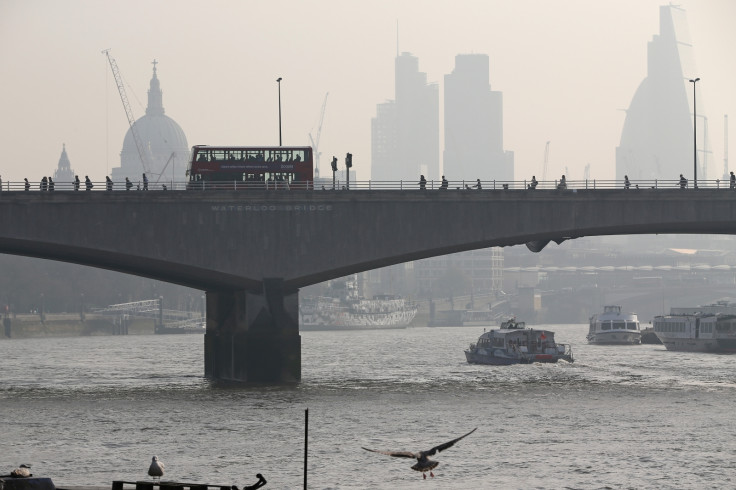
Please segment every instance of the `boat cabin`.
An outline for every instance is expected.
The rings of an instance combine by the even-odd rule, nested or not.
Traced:
[[[554,333],[550,331],[530,329],[524,328],[524,322],[515,323],[509,327],[505,327],[505,321],[501,328],[497,330],[491,330],[481,335],[477,342],[476,348],[498,348],[512,350],[517,350],[523,353],[539,353],[556,352],[554,337]],[[523,325],[520,327],[516,325]]]

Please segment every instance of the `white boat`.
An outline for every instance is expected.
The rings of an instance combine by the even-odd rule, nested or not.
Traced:
[[[418,309],[418,305],[399,296],[393,295],[376,295],[371,299],[362,298],[358,293],[357,280],[354,276],[349,279],[341,281],[331,281],[331,290],[335,295],[327,296],[307,297],[300,299],[299,310],[299,318],[300,330],[352,330],[375,329],[394,329],[405,328],[413,321]]]
[[[672,308],[669,315],[658,316],[653,319],[653,327],[655,333],[667,350],[678,351],[725,353],[736,353],[736,306],[721,303],[694,308]]]
[[[526,328],[525,322],[518,322],[514,319],[502,323],[499,329],[491,330],[482,334],[476,343],[470,345],[465,352],[467,362],[473,364],[505,365],[516,364],[525,364],[537,362],[546,363],[555,363],[561,359],[571,363],[574,361],[570,345],[555,343],[553,331]]]
[[[463,326],[489,326],[496,323],[498,321],[499,313],[491,310],[467,310],[462,313],[461,320]]]
[[[639,320],[635,313],[621,313],[621,306],[605,306],[603,312],[592,316],[590,319],[588,336],[586,338],[590,344],[624,344],[628,345],[641,343],[641,333]]]

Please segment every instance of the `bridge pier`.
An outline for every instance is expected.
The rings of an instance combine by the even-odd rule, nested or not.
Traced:
[[[297,383],[301,377],[301,340],[298,327],[298,291],[285,293],[282,279],[264,279],[262,293],[255,293],[241,290],[229,291],[210,291],[206,292],[207,322],[204,343],[205,376],[215,379],[259,383]]]

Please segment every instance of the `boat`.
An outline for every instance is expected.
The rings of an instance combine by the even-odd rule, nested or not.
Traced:
[[[463,326],[489,326],[497,321],[499,314],[490,310],[467,310],[462,313],[461,320]]]
[[[571,346],[567,344],[557,344],[554,339],[554,332],[541,329],[526,328],[525,322],[518,322],[513,318],[502,323],[499,329],[493,329],[482,334],[476,343],[470,345],[469,349],[464,351],[468,363],[475,364],[504,365],[536,363],[555,363],[559,360],[564,360],[570,363],[574,362]]]
[[[669,315],[656,316],[653,320],[653,328],[655,333],[667,350],[676,351],[724,353],[736,353],[736,305],[720,303],[693,308],[672,308]]]
[[[589,322],[589,331],[586,338],[590,344],[609,344],[607,345],[620,344],[629,345],[641,343],[641,332],[638,318],[635,313],[621,313],[621,306],[604,306],[604,312],[591,316]]]
[[[439,326],[443,327],[468,326],[489,326],[496,323],[501,313],[490,310],[442,310],[435,312],[430,319],[427,326],[431,327],[435,327]]]
[[[413,320],[418,310],[418,305],[397,295],[379,294],[370,299],[363,298],[358,294],[357,279],[353,277],[346,280],[331,281],[327,289],[334,294],[327,296],[310,296],[300,299],[299,312],[299,318],[300,330],[354,330],[377,329],[395,329],[406,328]]]

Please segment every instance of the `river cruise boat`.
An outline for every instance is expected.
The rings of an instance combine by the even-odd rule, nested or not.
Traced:
[[[525,323],[512,319],[502,323],[499,329],[493,329],[482,334],[476,343],[472,344],[465,352],[467,362],[473,364],[505,365],[516,364],[525,364],[538,362],[549,363],[555,363],[561,359],[571,363],[574,361],[571,347],[566,344],[557,344],[554,339],[554,332],[526,327]]]
[[[374,295],[372,299],[363,298],[359,293],[357,278],[354,274],[347,279],[331,281],[329,288],[328,295],[323,296],[307,297],[300,299],[299,310],[299,320],[300,330],[355,330],[378,329],[397,329],[406,328],[414,319],[418,310],[418,306],[416,302],[409,301],[397,295]]]
[[[709,305],[705,307],[693,308],[672,308],[670,315],[658,316],[653,319],[653,327],[655,333],[667,350],[678,351],[722,353],[736,353],[736,313],[722,310],[734,310],[732,306],[721,308],[716,305]]]
[[[638,318],[635,313],[621,313],[621,306],[605,306],[603,312],[592,316],[589,323],[589,331],[586,338],[590,344],[621,344],[628,345],[641,343],[641,332]]]

